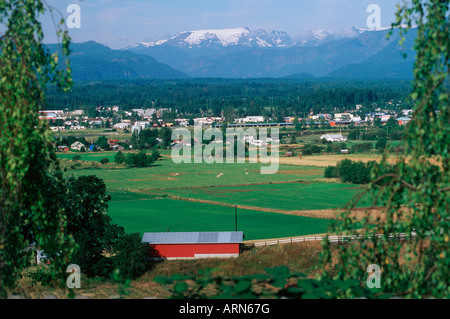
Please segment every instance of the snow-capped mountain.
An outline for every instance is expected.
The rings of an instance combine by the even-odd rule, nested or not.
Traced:
[[[171,38],[149,43],[143,42],[128,46],[124,49],[132,49],[140,47],[170,46],[180,48],[202,48],[239,46],[238,45],[256,48],[275,47],[289,47],[295,44],[286,32],[278,31],[273,31],[268,33],[264,30],[255,30],[253,31],[245,27],[240,28],[224,29],[198,30],[181,32]]]
[[[396,59],[400,54],[399,48],[391,44],[399,39],[397,30],[392,37],[387,39],[390,28],[368,29],[351,27],[341,30],[317,30],[305,32],[297,36],[294,40],[285,32],[279,31],[252,30],[245,28],[187,31],[166,39],[149,43],[142,42],[125,48],[135,53],[152,56],[156,61],[166,64],[192,77],[217,77],[232,78],[279,77],[305,75],[320,77],[329,74],[335,76],[362,77],[366,71],[370,73],[372,77],[382,77],[387,73],[391,77],[400,77],[405,75],[411,63]],[[382,68],[379,61],[390,61],[391,67]],[[370,57],[375,57],[372,64],[366,62]],[[345,68],[349,64],[357,66],[351,68]],[[331,73],[339,69],[339,73]]]

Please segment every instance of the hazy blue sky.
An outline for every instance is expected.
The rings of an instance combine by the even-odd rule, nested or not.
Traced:
[[[401,0],[127,0],[46,0],[50,5],[55,7],[60,13],[55,11],[54,16],[67,18],[70,14],[65,11],[69,4],[78,4],[81,9],[81,29],[69,29],[73,42],[82,42],[92,40],[105,44],[113,48],[122,48],[128,44],[140,41],[155,41],[172,36],[179,32],[192,30],[248,27],[252,30],[257,29],[285,31],[293,38],[305,32],[320,29],[325,29],[336,32],[352,26],[363,28],[367,28],[366,22],[369,15],[366,11],[368,4],[378,4],[381,8],[381,27],[387,27],[393,22],[396,10],[395,5]],[[46,16],[43,20],[47,35],[54,34],[51,19]],[[48,36],[46,42],[54,42],[54,36]]]

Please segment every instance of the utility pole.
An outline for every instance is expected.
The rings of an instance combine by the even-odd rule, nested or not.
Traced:
[[[237,206],[235,203],[235,230],[237,233]]]

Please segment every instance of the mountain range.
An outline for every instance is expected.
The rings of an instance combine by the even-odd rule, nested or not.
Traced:
[[[72,70],[72,76],[75,81],[90,81],[115,79],[119,80],[134,79],[158,79],[189,78],[183,72],[176,70],[169,66],[159,62],[150,56],[135,53],[130,51],[122,50],[114,50],[104,45],[93,41],[82,43],[73,43],[70,45],[71,53],[69,57]],[[59,51],[59,45],[53,44],[48,44],[47,47],[50,52],[54,52]]]
[[[142,42],[130,45],[120,50],[114,50],[93,41],[79,44],[72,44],[71,63],[75,80],[176,78],[201,77],[244,78],[306,78],[321,77],[367,79],[376,79],[411,78],[415,53],[413,49],[416,28],[407,32],[403,46],[399,45],[399,32],[395,29],[390,39],[386,37],[390,29],[370,30],[350,28],[343,33],[334,33],[324,30],[309,32],[293,40],[286,32],[278,31],[251,30],[247,28],[234,28],[236,29],[202,30],[182,32],[170,38],[154,42]]]

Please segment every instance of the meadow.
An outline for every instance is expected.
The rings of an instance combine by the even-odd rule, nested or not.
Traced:
[[[147,168],[136,168],[106,169],[72,170],[68,173],[76,175],[95,175],[103,179],[109,188],[114,189],[143,190],[149,190],[175,188],[186,188],[210,186],[241,185],[260,183],[293,182],[291,181],[320,179],[323,178],[323,168],[302,166],[280,165],[277,174],[267,174],[265,175],[260,173],[261,164],[247,163],[215,163],[211,164],[203,163],[200,164],[192,163],[175,164],[169,157],[164,157]],[[89,157],[89,160],[95,161],[105,157],[105,155],[91,154],[83,156]],[[114,157],[113,152],[109,156]]]
[[[121,201],[112,201],[109,205],[109,215],[114,222],[124,227],[125,231],[129,233],[158,232],[164,232],[168,230],[176,232],[195,231],[234,231],[236,228],[234,208],[194,202],[157,198],[158,199],[131,201],[127,200]],[[276,238],[306,235],[326,232],[329,220],[251,210],[237,209],[237,229],[244,232],[245,240]]]
[[[268,184],[237,186],[215,187],[209,187],[169,190],[164,191],[165,194],[187,198],[231,204],[245,205],[260,208],[267,208],[290,211],[305,210],[312,210],[335,209],[343,208],[352,198],[361,192],[361,188],[343,184],[335,183],[316,182],[300,182],[273,184]],[[369,200],[365,198],[357,205],[360,207],[370,206]]]
[[[326,233],[327,227],[331,221],[328,217],[312,218],[289,213],[295,211],[339,209],[361,191],[358,186],[327,181],[323,177],[324,168],[320,166],[280,165],[277,173],[266,175],[260,173],[261,166],[269,164],[250,163],[176,164],[170,159],[168,152],[162,152],[163,157],[150,167],[144,168],[127,168],[113,163],[116,152],[103,152],[99,153],[75,153],[57,154],[67,161],[72,159],[74,155],[80,155],[82,161],[97,162],[106,157],[110,159],[111,164],[102,165],[97,169],[70,169],[66,172],[75,176],[86,175],[95,175],[104,180],[111,198],[108,212],[114,223],[123,226],[126,232],[131,233],[178,231],[235,231],[235,203],[238,207],[238,230],[244,230],[245,240],[277,238]],[[368,202],[361,201],[360,206],[368,205]]]

